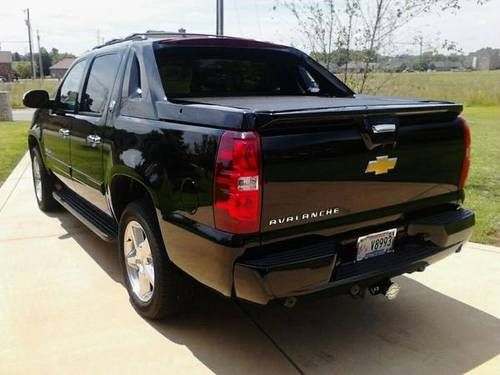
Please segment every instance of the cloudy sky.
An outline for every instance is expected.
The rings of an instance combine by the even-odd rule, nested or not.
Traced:
[[[56,47],[60,50],[80,54],[96,45],[98,36],[107,40],[117,37],[122,37],[134,32],[150,29],[159,30],[176,30],[183,27],[189,32],[215,33],[215,0],[143,0],[139,2],[127,0],[85,0],[80,2],[44,0],[19,0],[9,2],[9,7],[0,6],[0,45],[2,50],[18,51],[22,53],[28,51],[24,9],[29,7],[34,31],[39,30],[42,46],[49,48]],[[500,49],[500,0],[490,0],[489,4],[479,7],[471,4],[465,6],[456,14],[433,14],[414,21],[398,33],[397,40],[398,52],[417,53],[417,47],[408,44],[416,34],[422,34],[429,45],[438,45],[445,40],[455,41],[466,53],[488,46]],[[293,17],[285,10],[272,11],[275,0],[225,0],[225,35],[247,37],[300,46],[301,36],[298,32]]]

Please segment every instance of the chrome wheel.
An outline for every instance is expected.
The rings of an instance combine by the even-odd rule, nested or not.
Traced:
[[[40,163],[36,154],[33,158],[32,166],[33,170],[33,176],[35,193],[38,201],[41,202],[42,200],[42,183],[41,174]]]
[[[155,274],[153,260],[150,245],[143,227],[136,221],[130,221],[127,225],[124,234],[124,245],[123,247],[128,279],[134,294],[138,298],[143,302],[147,302],[152,298],[154,290],[154,284]]]

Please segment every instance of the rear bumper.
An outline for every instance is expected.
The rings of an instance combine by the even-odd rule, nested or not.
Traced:
[[[411,221],[406,227],[406,237],[396,242],[395,251],[378,257],[358,262],[346,259],[346,249],[335,239],[289,248],[271,251],[267,247],[247,252],[237,260],[234,269],[234,289],[237,297],[264,305],[274,299],[307,294],[326,289],[355,283],[374,282],[374,280],[388,278],[408,272],[419,271],[451,254],[458,252],[471,235],[474,224],[474,212],[463,209],[458,209]]]

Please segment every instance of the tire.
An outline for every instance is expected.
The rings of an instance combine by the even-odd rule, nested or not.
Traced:
[[[45,212],[53,211],[59,206],[52,196],[53,188],[53,180],[45,168],[39,149],[35,147],[31,151],[32,173],[36,201],[40,209]]]
[[[176,315],[185,309],[193,294],[193,282],[169,260],[163,242],[153,207],[145,201],[137,201],[129,204],[125,209],[121,217],[119,227],[119,256],[126,287],[132,304],[138,313],[145,318],[153,320],[162,319]]]

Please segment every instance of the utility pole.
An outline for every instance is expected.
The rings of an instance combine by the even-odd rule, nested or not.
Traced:
[[[32,50],[31,30],[30,16],[29,11],[29,7],[25,10],[27,17],[25,21],[28,29],[28,35],[29,47],[30,57],[32,72],[32,79],[36,79],[36,74],[35,69],[34,58]]]
[[[419,44],[420,52],[419,50],[420,62],[421,64],[423,60],[423,36],[420,35],[417,39]]]
[[[218,36],[222,36],[224,35],[223,28],[224,20],[223,22],[223,17],[224,9],[223,0],[217,0],[216,5],[217,9],[216,10],[216,35]]]
[[[37,28],[37,39],[39,55],[38,57],[39,59],[39,75],[42,80],[44,79],[44,72],[42,58],[42,54],[40,46],[40,38],[39,31]]]

